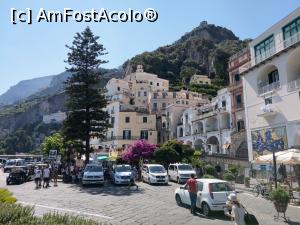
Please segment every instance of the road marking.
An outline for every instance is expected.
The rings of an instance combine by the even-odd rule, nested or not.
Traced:
[[[70,209],[64,208],[54,207],[43,205],[30,203],[26,202],[18,201],[18,203],[25,205],[27,205],[39,207],[43,208],[50,209],[58,211],[64,211],[78,214],[83,215],[89,216],[98,217],[106,219],[114,219],[111,217],[99,214],[90,213],[77,210]]]

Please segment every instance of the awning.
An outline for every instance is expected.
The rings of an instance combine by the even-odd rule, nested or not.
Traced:
[[[280,151],[275,153],[275,156],[277,163],[282,164],[289,165],[293,165],[300,164],[300,150],[298,149],[287,149],[289,150]],[[267,154],[269,155],[265,155],[257,157],[255,160],[256,163],[272,163],[273,161],[273,154]]]

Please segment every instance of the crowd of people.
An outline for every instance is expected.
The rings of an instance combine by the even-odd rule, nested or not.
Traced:
[[[48,164],[44,166],[35,166],[34,173],[34,177],[36,188],[37,189],[50,187],[50,182],[52,178],[55,186],[57,186],[58,170],[58,165],[52,166],[49,164]]]

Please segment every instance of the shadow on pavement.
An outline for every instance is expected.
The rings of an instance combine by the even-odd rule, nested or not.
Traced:
[[[194,216],[201,218],[211,220],[217,220],[230,221],[230,219],[229,218],[225,216],[223,211],[217,212],[211,212],[209,216],[208,217],[202,214],[200,209],[197,209],[197,214]],[[183,205],[182,207],[188,210],[190,210],[190,207],[189,206]],[[296,225],[298,225],[297,223]]]
[[[136,186],[127,186],[129,185],[118,186],[109,184],[105,184],[102,186],[97,185],[93,185],[83,186],[79,184],[72,184],[68,187],[80,192],[95,195],[99,195],[106,196],[110,195],[119,196],[127,196],[139,194],[143,194],[144,192],[145,191],[141,188],[139,187],[137,190]]]
[[[300,225],[300,222],[299,222],[288,220],[286,223],[290,225]]]

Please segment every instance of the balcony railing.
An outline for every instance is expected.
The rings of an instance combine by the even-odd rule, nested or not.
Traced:
[[[300,42],[300,31],[299,31],[292,36],[278,43],[275,42],[275,46],[274,47],[267,50],[261,54],[256,56],[255,58],[255,62],[252,64],[255,65],[263,61],[281,51],[299,42]]]
[[[263,86],[261,85],[258,89],[258,94],[261,95],[266,93],[271,92],[275,90],[280,88],[280,82],[278,81],[276,82],[274,82],[270,84],[264,85]]]
[[[103,139],[103,142],[117,140],[138,140],[143,139],[139,136],[129,136],[131,137],[126,136],[122,137],[124,136],[115,136],[111,137],[105,137],[107,138]]]
[[[272,104],[267,104],[269,105],[264,105],[260,108],[261,110],[262,111],[258,114],[256,115],[260,117],[265,117],[275,115],[277,112],[275,106]]]
[[[300,89],[300,79],[298,79],[296,80],[290,81],[287,86],[287,88],[289,92],[294,91],[298,89]]]

